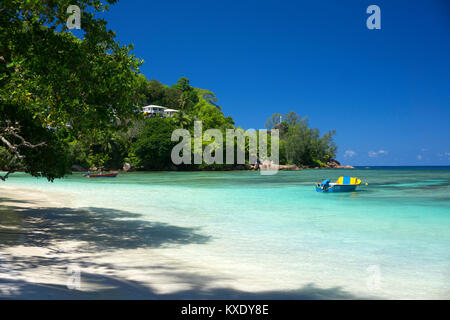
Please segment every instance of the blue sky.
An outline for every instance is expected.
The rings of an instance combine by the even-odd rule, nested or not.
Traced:
[[[253,0],[229,1],[194,0],[186,1],[140,1],[122,0],[104,15],[110,28],[115,31],[120,42],[135,45],[134,54],[145,61],[140,71],[150,79],[157,79],[166,84],[173,84],[181,75],[189,78],[193,86],[214,91],[226,115],[231,115],[237,124],[245,128],[262,128],[272,113],[294,111],[303,116],[308,116],[311,125],[323,131],[334,129],[338,132],[335,139],[339,147],[338,160],[346,164],[361,165],[450,165],[450,153],[450,0],[396,1],[365,0],[278,1]],[[367,8],[371,3],[381,7],[381,30],[370,30],[366,28]]]

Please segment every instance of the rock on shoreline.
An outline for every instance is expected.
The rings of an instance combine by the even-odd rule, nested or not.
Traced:
[[[274,161],[264,161],[259,167],[259,169],[264,170],[271,170],[292,171],[296,171],[304,169],[354,169],[354,167],[350,165],[346,165],[344,166],[340,164],[337,160],[331,160],[325,165],[327,166],[319,167],[312,167],[304,166],[298,167],[298,166],[294,164],[290,165],[278,165],[274,163],[272,162]],[[258,168],[254,168],[252,169],[256,169]]]
[[[122,170],[126,172],[133,171],[134,171],[134,168],[132,164],[125,162],[122,169],[124,169]]]
[[[279,165],[279,170],[288,171],[293,171],[302,170],[299,167],[294,164],[295,165]]]
[[[354,169],[354,167],[350,165],[347,165],[343,166],[339,161],[335,160],[330,160],[332,161],[327,162],[327,167],[329,168],[346,169]]]

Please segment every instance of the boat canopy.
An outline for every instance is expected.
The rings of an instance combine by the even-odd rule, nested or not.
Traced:
[[[336,184],[341,185],[357,185],[361,184],[361,180],[355,177],[345,176],[340,176],[336,182]]]

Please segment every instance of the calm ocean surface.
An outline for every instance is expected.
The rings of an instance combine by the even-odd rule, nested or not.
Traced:
[[[264,176],[256,172],[175,172],[121,173],[116,179],[86,179],[79,173],[51,183],[18,173],[12,176],[5,184],[37,190],[66,192],[75,207],[112,208],[141,215],[138,219],[199,228],[197,232],[211,237],[210,243],[193,245],[186,249],[191,258],[218,265],[229,263],[245,267],[247,271],[273,280],[274,286],[284,287],[290,283],[314,284],[325,287],[339,287],[359,297],[365,296],[411,298],[450,298],[450,167],[372,167],[349,170],[306,170],[294,172],[281,172],[272,176]],[[327,178],[336,179],[341,175],[357,176],[369,184],[351,193],[322,194],[313,191],[313,184]]]

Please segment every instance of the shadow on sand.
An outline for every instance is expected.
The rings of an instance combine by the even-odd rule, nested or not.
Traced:
[[[90,273],[83,270],[117,269],[116,265],[105,263],[96,263],[78,259],[41,256],[16,256],[10,253],[5,253],[4,248],[19,245],[51,249],[53,243],[60,241],[82,241],[87,244],[78,253],[86,254],[119,249],[156,248],[197,244],[204,244],[211,240],[210,236],[199,233],[200,229],[181,227],[163,223],[140,220],[141,215],[119,210],[100,208],[73,209],[69,208],[29,208],[16,206],[16,201],[0,198],[0,263],[0,299],[361,299],[337,287],[324,289],[311,283],[296,290],[255,292],[240,291],[230,288],[213,286],[215,281],[220,280],[220,276],[213,277],[187,271],[172,265],[156,265],[145,267],[145,271],[150,272],[152,268],[171,283],[182,283],[184,288],[167,293],[162,293],[152,287],[151,283],[138,282],[105,273]],[[82,286],[97,288],[92,291],[69,290],[66,286],[40,281],[40,283],[29,281],[21,275],[42,267],[60,269],[72,263],[77,263],[82,269]]]
[[[88,247],[83,248],[84,253],[89,249],[94,251],[103,250],[123,249],[152,247],[153,248],[163,247],[171,245],[200,244],[208,242],[210,237],[198,233],[199,228],[190,228],[175,226],[169,224],[138,219],[142,215],[119,210],[102,208],[85,208],[81,209],[63,208],[27,208],[8,206],[0,211],[0,226],[16,226],[20,223],[20,228],[15,231],[4,230],[0,229],[0,246],[8,246],[17,245],[19,235],[23,246],[47,247],[52,242],[73,240],[86,242]]]
[[[190,289],[184,290],[179,290],[173,293],[160,293],[150,287],[144,286],[140,283],[116,277],[109,277],[104,275],[88,274],[83,273],[83,283],[88,281],[92,284],[104,285],[107,284],[108,288],[89,291],[70,290],[65,285],[45,284],[33,283],[25,281],[4,279],[0,278],[0,299],[12,299],[67,300],[80,299],[95,300],[99,299],[142,300],[164,300],[185,299],[202,300],[206,299],[219,300],[228,300],[232,299],[241,300],[334,300],[367,299],[366,297],[359,297],[351,294],[343,290],[339,287],[325,289],[317,287],[313,284],[309,284],[296,290],[276,291],[250,292],[243,291],[230,288],[206,288],[199,284],[195,285]]]

